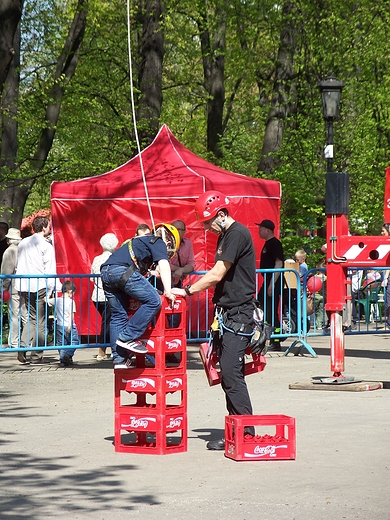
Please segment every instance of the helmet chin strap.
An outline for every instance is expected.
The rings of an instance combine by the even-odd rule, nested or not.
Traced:
[[[220,227],[220,231],[221,233],[225,231],[226,227],[226,216],[224,216],[222,221],[218,221],[216,220],[217,225]]]

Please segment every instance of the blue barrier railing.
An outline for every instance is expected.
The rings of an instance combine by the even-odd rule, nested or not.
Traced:
[[[2,340],[0,351],[54,350],[65,346],[63,335],[59,333],[56,306],[50,307],[41,298],[48,299],[53,286],[59,291],[64,280],[71,280],[77,289],[73,297],[76,311],[76,322],[79,330],[80,342],[72,347],[76,348],[109,347],[109,333],[106,322],[102,322],[102,304],[99,311],[98,306],[92,302],[93,283],[100,275],[70,274],[44,276],[0,275],[0,295],[9,295],[9,301],[3,300],[0,306],[0,332]],[[265,314],[275,328],[272,338],[283,342],[288,338],[293,341],[286,353],[299,344],[312,355],[316,355],[308,342],[311,337],[329,333],[327,315],[325,310],[326,294],[326,270],[321,268],[311,270],[301,279],[298,272],[292,269],[256,270],[256,295],[263,284],[263,275],[271,276],[272,282],[276,281],[276,290],[268,300],[263,296],[261,303]],[[364,269],[358,270],[361,276],[356,290],[348,286],[349,293],[343,314],[343,322],[348,333],[372,334],[378,332],[388,332],[390,327],[387,321],[387,295],[383,280],[387,276],[388,268],[379,268],[374,271]],[[187,326],[187,341],[192,342],[200,342],[208,340],[208,331],[213,317],[212,290],[197,294],[188,299]],[[313,296],[313,304],[309,303],[310,297],[307,289],[308,279],[314,275],[322,277],[322,287]],[[189,275],[188,282],[193,283],[203,275],[205,271],[196,271]],[[30,346],[23,347],[20,342],[24,330]],[[22,279],[26,285],[24,295],[19,290]],[[34,315],[35,309],[39,309],[38,320],[31,319]]]

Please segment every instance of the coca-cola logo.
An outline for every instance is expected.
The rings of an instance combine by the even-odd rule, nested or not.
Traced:
[[[182,386],[182,379],[180,378],[175,378],[171,380],[167,380],[166,382],[169,389],[176,388],[178,388]]]
[[[182,343],[180,339],[172,339],[174,340],[166,341],[166,348],[169,350],[176,350],[180,348],[181,348]]]
[[[131,380],[122,379],[122,383],[129,384],[131,389],[140,388],[145,388],[149,385],[150,386],[155,387],[155,382],[153,379],[147,378],[140,378],[136,379],[129,379]]]
[[[129,418],[130,422],[127,424],[121,424],[121,427],[126,429],[130,428],[139,429],[141,428],[144,429],[148,428],[149,422],[155,423],[156,422],[156,418],[152,417],[142,417],[138,418],[133,416]]]
[[[254,448],[253,453],[245,453],[244,455],[249,458],[252,457],[261,457],[265,456],[276,457],[277,455],[276,450],[282,448],[287,448],[287,445],[276,445],[278,446],[272,445],[262,446],[256,445]]]
[[[184,417],[177,417],[175,418],[171,418],[169,419],[169,423],[167,424],[167,428],[176,428],[180,429],[182,424],[183,418]]]

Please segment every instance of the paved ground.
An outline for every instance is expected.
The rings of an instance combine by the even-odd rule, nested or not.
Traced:
[[[31,519],[56,518],[120,520],[130,518],[171,519],[303,520],[356,519],[385,520],[390,518],[389,482],[390,474],[390,335],[368,336],[347,336],[346,374],[368,381],[384,381],[385,389],[368,392],[354,392],[289,390],[289,383],[309,380],[313,376],[330,376],[329,337],[314,338],[311,343],[319,357],[269,355],[265,372],[247,377],[256,414],[285,414],[295,417],[297,422],[297,457],[295,461],[276,461],[236,462],[224,457],[223,452],[210,452],[205,449],[206,440],[222,436],[225,410],[221,387],[209,387],[195,345],[188,346],[188,398],[189,435],[187,452],[162,456],[115,453],[113,445],[113,371],[109,362],[97,363],[92,360],[93,350],[84,349],[76,352],[77,367],[72,368],[19,366],[13,354],[0,354],[1,438],[0,519]]]

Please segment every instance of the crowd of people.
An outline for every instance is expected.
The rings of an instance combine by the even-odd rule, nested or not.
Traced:
[[[227,411],[231,415],[252,415],[252,406],[243,371],[245,353],[250,345],[254,327],[254,307],[257,301],[264,310],[264,322],[270,325],[274,334],[270,344],[264,345],[263,351],[281,351],[280,334],[282,330],[282,316],[280,302],[285,286],[284,272],[285,260],[282,244],[275,234],[275,223],[267,218],[257,223],[259,236],[264,241],[258,265],[263,275],[263,281],[256,296],[256,258],[253,240],[248,228],[234,219],[229,198],[217,191],[207,191],[197,199],[194,210],[197,219],[207,231],[217,235],[217,242],[214,265],[191,285],[186,284],[186,277],[196,269],[193,245],[186,236],[186,223],[181,220],[158,224],[152,227],[145,223],[138,224],[133,237],[120,244],[116,234],[109,232],[100,237],[101,253],[93,258],[90,272],[93,288],[91,299],[100,317],[100,326],[97,343],[101,345],[96,356],[97,362],[112,358],[114,364],[129,368],[133,354],[148,355],[148,349],[140,338],[161,307],[161,293],[173,307],[177,296],[187,298],[214,287],[213,299],[215,318],[211,341],[219,360],[222,388],[225,394]],[[12,296],[8,305],[10,329],[8,346],[26,349],[18,352],[17,359],[21,364],[43,365],[49,362],[38,347],[44,345],[47,322],[47,306],[53,307],[56,321],[54,345],[58,345],[60,362],[65,366],[72,366],[76,346],[81,342],[75,319],[77,309],[74,297],[76,287],[72,281],[66,280],[59,286],[58,278],[46,276],[56,274],[54,249],[50,239],[50,223],[47,217],[37,216],[32,223],[33,235],[22,239],[19,230],[0,222],[1,275],[18,274],[21,278],[3,279],[3,290],[11,290]],[[315,325],[318,329],[326,326],[324,307],[324,290],[313,289]],[[308,273],[306,252],[301,248],[295,255],[300,277],[306,281]],[[353,301],[363,284],[360,270],[351,273]],[[225,439],[210,440],[206,447],[211,450],[224,450]],[[130,317],[128,312],[129,297],[139,303],[135,311]],[[321,278],[321,288],[327,283],[321,264],[317,264],[319,271],[314,275]],[[245,435],[254,435],[253,427],[246,427]],[[390,228],[385,224],[383,234],[389,234]],[[33,348],[28,361],[26,353],[29,347]],[[105,344],[110,344],[111,353],[107,354]],[[371,276],[376,279],[378,273],[374,271]],[[389,287],[386,277],[382,283]]]

